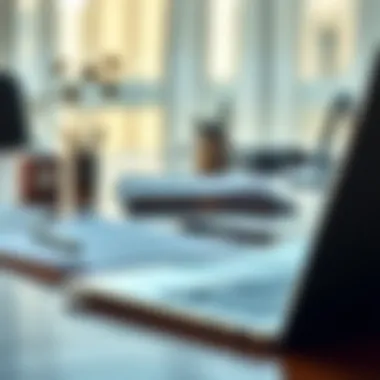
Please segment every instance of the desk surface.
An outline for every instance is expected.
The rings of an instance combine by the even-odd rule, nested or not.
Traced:
[[[6,380],[86,380],[120,380],[124,379],[153,380],[233,380],[375,380],[380,378],[379,346],[358,346],[354,349],[337,350],[324,355],[283,352],[259,352],[244,350],[238,353],[224,348],[206,347],[199,343],[177,337],[170,337],[159,332],[129,324],[122,324],[97,318],[90,314],[78,314],[68,307],[60,293],[53,290],[18,277],[6,278],[7,286],[2,283],[0,289],[2,305],[13,306],[0,309],[0,351],[6,343],[6,355],[0,355],[0,378]],[[19,314],[9,324],[10,310]],[[5,288],[11,293],[12,298],[3,297]],[[13,338],[9,333],[13,329]],[[0,279],[5,280],[4,273]]]
[[[170,380],[180,378],[185,374],[191,379],[225,380],[235,378],[241,380],[245,379],[272,380],[352,380],[374,380],[380,378],[380,352],[379,345],[360,344],[347,347],[331,349],[327,352],[299,353],[276,350],[271,348],[256,347],[242,344],[239,351],[230,351],[223,341],[218,340],[220,336],[211,336],[214,341],[214,346],[205,346],[191,339],[184,339],[183,331],[176,337],[169,338],[164,335],[155,335],[156,331],[151,328],[141,329],[141,341],[152,345],[152,349],[170,341],[173,346],[173,356],[169,359],[170,367],[178,369],[178,374],[168,374],[158,376],[157,380]],[[120,324],[120,320],[111,319],[115,316],[108,313],[109,321],[102,321],[108,326],[112,325],[127,334],[135,325],[131,322]],[[91,310],[87,309],[85,316],[91,315]],[[155,373],[161,372],[159,367]],[[136,322],[140,322],[137,317]]]
[[[273,232],[278,238],[276,244],[291,237],[305,234],[305,226],[310,226],[314,216],[314,212],[321,200],[313,194],[306,194],[299,199],[302,212],[293,218],[262,218],[255,216],[240,216],[236,214],[221,213],[205,217],[202,222],[213,224],[220,233],[218,238],[192,236],[188,234],[180,234],[172,225],[168,227],[167,220],[162,226],[160,222],[129,221],[119,222],[110,222],[100,219],[80,219],[57,224],[56,229],[64,236],[74,240],[79,240],[86,252],[80,258],[83,265],[83,257],[87,267],[91,269],[110,269],[122,266],[129,266],[134,262],[163,262],[183,260],[192,261],[217,260],[223,257],[231,256],[235,257],[239,252],[248,250],[257,251],[264,248],[256,244],[235,244],[234,240],[225,241],[224,230],[233,227],[247,232],[264,229]],[[35,277],[39,280],[59,283],[70,275],[78,272],[77,259],[66,260],[61,253],[48,246],[42,246],[26,235],[18,238],[0,236],[0,264],[21,274]]]
[[[7,309],[7,301],[2,300],[0,314],[11,310],[16,311],[16,318],[12,318],[12,326],[17,322],[16,335],[11,339],[0,339],[0,353],[6,344],[5,351],[8,355],[0,355],[0,378],[8,380],[49,380],[53,379],[66,380],[118,380],[126,378],[157,380],[172,380],[183,379],[210,380],[239,379],[278,380],[282,379],[297,380],[326,380],[333,379],[374,380],[380,378],[380,349],[370,347],[365,350],[360,345],[356,350],[344,350],[330,355],[320,356],[250,350],[243,346],[241,353],[232,353],[228,350],[205,347],[199,343],[166,335],[128,323],[108,322],[104,319],[95,317],[91,313],[81,314],[67,308],[67,301],[60,292],[56,292],[50,287],[46,288],[36,282],[31,282],[18,275],[10,285],[13,307]],[[9,323],[0,322],[0,337],[9,332]],[[1,273],[2,278],[10,274]],[[0,286],[1,291],[7,287]]]

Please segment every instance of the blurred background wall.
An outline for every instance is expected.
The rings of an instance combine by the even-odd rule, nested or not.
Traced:
[[[380,24],[377,19],[380,9],[379,0],[0,0],[0,64],[16,71],[27,87],[34,145],[39,148],[66,151],[68,132],[77,139],[91,140],[95,135],[103,167],[104,200],[108,200],[115,180],[121,172],[135,173],[191,170],[194,160],[194,145],[197,120],[213,114],[223,105],[227,106],[230,134],[236,150],[247,150],[262,144],[272,145],[301,143],[308,147],[313,145],[327,105],[335,93],[343,89],[359,97],[380,33]]]

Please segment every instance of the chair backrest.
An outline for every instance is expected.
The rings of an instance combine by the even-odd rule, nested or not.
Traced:
[[[25,114],[25,109],[23,103],[23,95],[20,87],[15,78],[8,74],[4,73],[0,73],[0,149],[7,149],[22,148],[27,141],[27,126]]]

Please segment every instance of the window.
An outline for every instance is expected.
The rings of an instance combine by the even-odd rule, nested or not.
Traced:
[[[81,74],[83,66],[83,58],[84,52],[82,28],[85,6],[92,1],[84,0],[59,0],[56,8],[58,24],[57,25],[57,54],[59,69],[66,79],[74,80]]]
[[[87,59],[90,63],[95,63],[100,71],[100,75],[103,79],[122,80],[133,80],[148,81],[162,79],[164,72],[164,61],[166,50],[167,21],[169,0],[94,0],[88,4],[86,12],[85,35]]]
[[[207,44],[206,48],[207,54],[207,72],[209,79],[213,82],[224,84],[230,82],[235,76],[238,70],[238,65],[240,56],[242,1],[238,0],[208,0],[207,17]]]
[[[338,76],[344,74],[349,69],[355,55],[356,37],[356,0],[307,0],[304,6],[301,39],[301,77],[305,80],[313,80],[329,76]]]

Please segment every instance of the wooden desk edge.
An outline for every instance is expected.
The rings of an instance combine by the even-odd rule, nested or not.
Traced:
[[[132,323],[156,330],[163,331],[172,335],[187,338],[209,344],[212,346],[223,347],[236,352],[249,354],[253,353],[257,356],[261,356],[274,355],[281,352],[281,348],[279,344],[250,336],[242,332],[222,331],[220,328],[198,322],[195,320],[190,322],[182,318],[150,308],[133,301],[119,301],[115,299],[107,298],[94,292],[89,291],[84,294],[77,295],[73,301],[73,307],[77,312],[84,313],[90,313],[108,318],[118,322]]]
[[[215,348],[220,348],[249,357],[253,356],[257,359],[277,361],[283,366],[285,373],[290,374],[292,379],[322,379],[359,380],[379,378],[380,372],[380,363],[371,361],[367,362],[365,351],[360,355],[355,351],[344,356],[340,355],[342,351],[340,347],[322,350],[300,352],[294,351],[275,343],[266,342],[243,334],[234,334],[200,324],[187,322],[169,314],[159,313],[132,301],[128,302],[105,297],[90,291],[73,299],[72,307],[77,313],[89,313],[110,319],[118,323],[135,324],[142,327],[168,333],[173,336],[191,340],[196,342],[205,343]],[[352,347],[364,347],[356,344]],[[375,352],[372,348],[370,352]]]
[[[256,340],[244,334],[232,334],[228,332],[223,333],[218,329],[195,323],[191,324],[174,316],[157,312],[133,302],[118,301],[101,296],[93,292],[88,292],[73,299],[73,311],[81,313],[91,313],[111,319],[116,322],[133,323],[151,329],[162,331],[173,335],[208,344],[217,348],[222,348],[237,353],[258,358],[274,360],[280,360],[287,372],[298,374],[294,379],[306,379],[312,373],[317,375],[314,379],[374,379],[380,374],[379,362],[376,354],[375,360],[359,360],[359,366],[355,365],[351,369],[351,364],[360,359],[366,358],[368,352],[373,353],[379,352],[377,344],[374,349],[348,352],[341,361],[335,354],[328,355],[316,353],[312,355],[308,355],[287,351],[277,344]],[[62,269],[12,257],[4,252],[0,252],[0,270],[10,271],[49,286],[58,286],[68,281],[72,273],[69,268]]]
[[[52,266],[35,262],[30,260],[13,257],[5,252],[0,252],[0,271],[7,271],[18,274],[47,285],[53,286],[57,286],[61,284],[68,279],[70,272],[70,268],[59,268]]]

